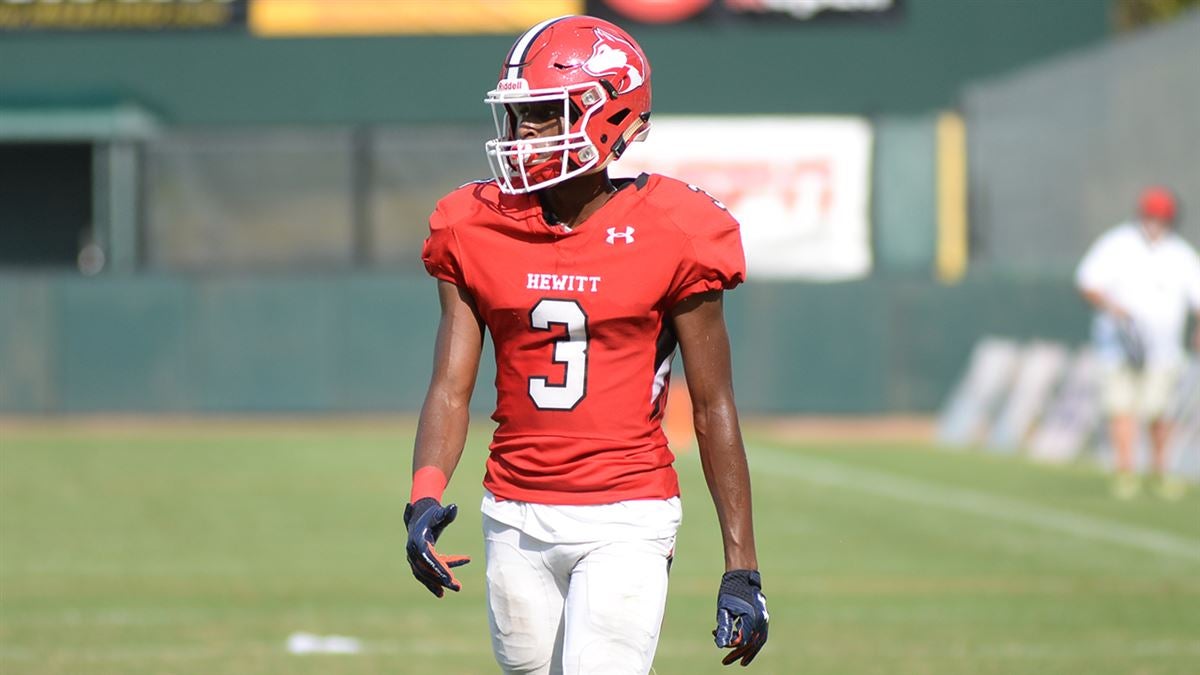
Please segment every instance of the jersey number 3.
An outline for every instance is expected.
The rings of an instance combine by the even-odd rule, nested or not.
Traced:
[[[553,362],[566,365],[562,384],[551,384],[547,376],[532,376],[528,381],[529,395],[539,410],[572,410],[586,396],[588,338],[587,327],[587,316],[578,302],[571,300],[542,299],[535,305],[530,313],[531,326],[534,330],[549,331],[556,325],[565,327],[565,334],[554,342]]]

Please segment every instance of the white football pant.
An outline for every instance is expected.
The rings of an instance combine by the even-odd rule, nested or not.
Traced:
[[[494,655],[503,672],[510,675],[642,675],[650,672],[663,618],[668,582],[668,563],[674,547],[674,538],[578,543],[546,543],[484,515],[488,610]]]

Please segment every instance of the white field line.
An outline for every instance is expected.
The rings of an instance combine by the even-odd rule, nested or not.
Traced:
[[[218,660],[242,657],[249,653],[264,655],[276,654],[295,659],[342,658],[373,654],[387,656],[402,655],[436,656],[450,654],[488,653],[487,640],[481,641],[469,639],[438,641],[421,640],[409,642],[387,641],[367,641],[360,651],[351,653],[319,653],[297,654],[288,652],[286,639],[272,643],[253,641],[215,645],[202,645],[193,643],[141,644],[112,645],[102,647],[72,645],[68,643],[51,646],[0,645],[0,661],[44,661],[47,657],[59,662],[143,662],[148,659],[171,661]]]
[[[753,470],[792,477],[812,483],[849,489],[922,505],[940,508],[1065,534],[1079,538],[1119,545],[1166,556],[1200,560],[1200,540],[1166,532],[1032,504],[1023,500],[922,481],[867,469],[851,467],[815,459],[799,454],[758,447],[749,450]]]

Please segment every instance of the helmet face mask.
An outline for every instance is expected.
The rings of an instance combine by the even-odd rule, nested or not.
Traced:
[[[567,16],[542,22],[525,32],[510,50],[497,85],[484,99],[492,110],[497,137],[484,145],[489,164],[501,190],[509,194],[527,193],[583,175],[600,171],[624,152],[629,143],[643,139],[648,132],[650,111],[649,65],[644,54],[631,37],[609,22],[585,16]],[[514,106],[562,104],[558,134],[522,138]]]
[[[604,104],[592,84],[558,89],[525,90],[497,89],[489,92],[485,101],[491,106],[497,137],[484,145],[491,168],[503,191],[510,194],[520,194],[552,185],[589,172],[598,165],[599,153],[584,131],[590,118]],[[519,135],[519,122],[511,109],[514,105],[548,103],[561,104],[559,133],[523,140]],[[593,102],[579,114],[573,114],[573,99]]]

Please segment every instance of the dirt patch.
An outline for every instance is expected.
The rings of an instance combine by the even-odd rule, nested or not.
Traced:
[[[415,415],[298,415],[267,414],[261,415],[87,414],[55,416],[0,416],[0,438],[10,435],[33,436],[85,436],[109,438],[168,437],[216,437],[232,435],[269,436],[292,436],[316,433],[369,434],[411,434],[415,426]]]
[[[410,414],[332,415],[186,415],[89,414],[57,416],[0,416],[0,438],[11,435],[29,436],[85,436],[111,438],[134,438],[154,436],[195,437],[215,437],[231,435],[288,436],[322,433],[411,436],[415,427],[416,416]],[[934,421],[931,417],[911,416],[774,416],[770,417],[744,416],[741,423],[747,434],[764,435],[790,442],[860,442],[881,441],[922,443],[933,439]],[[491,422],[476,416],[473,426],[479,432],[486,425],[490,433]]]
[[[743,428],[791,442],[862,442],[873,441],[927,443],[934,439],[935,419],[928,416],[789,416],[787,417],[753,418],[744,421]]]

